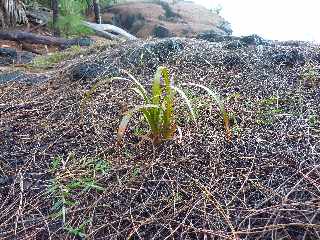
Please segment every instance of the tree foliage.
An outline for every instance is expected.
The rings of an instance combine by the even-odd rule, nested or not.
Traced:
[[[89,6],[89,4],[87,0],[60,0],[59,3],[59,12],[60,14],[57,22],[57,26],[63,35],[67,36],[82,35],[86,35],[90,33],[92,32],[86,27],[82,25],[81,20],[83,20],[83,17],[86,10]]]

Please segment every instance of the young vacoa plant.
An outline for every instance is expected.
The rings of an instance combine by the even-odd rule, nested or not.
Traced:
[[[151,96],[149,95],[143,85],[135,78],[131,74],[127,73],[130,79],[122,78],[114,78],[119,79],[132,81],[136,86],[132,89],[136,94],[140,96],[144,103],[136,106],[132,109],[126,112],[121,121],[118,130],[118,142],[121,141],[127,128],[130,119],[135,112],[141,112],[143,115],[150,128],[150,132],[149,136],[154,143],[159,143],[164,140],[172,139],[177,129],[177,126],[175,120],[175,114],[174,103],[176,92],[180,95],[186,104],[190,112],[192,119],[196,121],[193,109],[190,101],[183,91],[179,88],[173,85],[172,80],[169,75],[169,70],[165,67],[159,67],[157,70],[153,80]],[[210,89],[200,84],[188,83],[190,84],[183,84],[186,85],[198,87],[206,91],[214,100],[217,104],[222,115],[228,140],[231,140],[231,133],[229,123],[229,118],[222,101],[216,93]],[[163,79],[164,84],[161,83],[161,79]]]
[[[141,112],[143,115],[150,128],[150,132],[149,136],[154,143],[159,143],[163,140],[167,140],[172,138],[177,128],[175,117],[174,105],[175,93],[179,93],[184,100],[191,114],[193,120],[195,121],[195,116],[190,101],[182,90],[174,86],[170,78],[168,69],[164,67],[159,67],[157,70],[152,83],[152,88],[151,95],[149,95],[143,85],[135,78],[131,74],[127,73],[131,79],[121,78],[114,78],[117,79],[122,79],[131,81],[136,85],[132,90],[141,97],[144,103],[136,106],[132,109],[126,112],[120,123],[118,131],[118,142],[121,141],[126,130],[130,119],[135,112]],[[164,84],[160,83],[163,78]]]
[[[226,111],[223,100],[221,100],[220,96],[212,90],[200,84],[190,83],[186,83],[188,84],[183,84],[185,85],[194,86],[202,89],[206,91],[209,95],[215,102],[218,106],[220,112],[222,116],[224,126],[226,133],[226,137],[228,141],[231,141],[231,133],[230,124],[229,113]]]

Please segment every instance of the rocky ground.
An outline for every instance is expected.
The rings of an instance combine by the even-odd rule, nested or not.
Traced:
[[[210,33],[199,35],[197,39],[169,38],[158,40],[112,43],[82,52],[47,69],[37,70],[34,65],[20,69],[23,73],[37,76],[38,81],[11,80],[0,83],[0,197],[0,239],[305,239],[320,239],[320,181],[319,161],[320,153],[320,46],[301,42],[279,42],[267,41],[256,36],[237,38],[229,36],[224,38]],[[125,76],[124,70],[128,71],[141,81],[145,86],[149,86],[156,67],[167,66],[175,77],[175,84],[179,86],[186,82],[199,83],[216,90],[223,98],[232,123],[232,140],[227,140],[222,121],[216,105],[202,92],[184,88],[196,109],[197,125],[191,121],[183,104],[177,101],[178,123],[182,131],[182,139],[176,138],[156,146],[142,137],[146,132],[146,127],[137,115],[132,121],[122,145],[116,145],[116,131],[123,112],[139,102],[130,91],[131,83],[124,81],[107,81],[99,86],[89,100],[83,96],[96,83],[114,76]]]
[[[160,38],[171,37],[191,37],[196,35],[199,33],[209,31],[222,35],[228,35],[232,33],[232,30],[230,24],[216,12],[212,10],[209,10],[202,6],[189,1],[153,0],[147,1],[131,1],[127,3],[118,4],[113,6],[102,9],[102,21],[105,23],[110,23],[119,26],[140,38],[148,38],[151,36]]]

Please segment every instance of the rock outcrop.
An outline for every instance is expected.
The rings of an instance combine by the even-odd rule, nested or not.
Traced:
[[[189,37],[194,36],[202,32],[210,31],[220,35],[230,35],[232,32],[230,24],[219,15],[195,3],[182,1],[156,1],[144,2],[134,2],[116,5],[102,10],[102,19],[104,23],[110,23],[123,28],[140,38],[147,38],[151,36],[162,38],[175,36],[180,37]]]

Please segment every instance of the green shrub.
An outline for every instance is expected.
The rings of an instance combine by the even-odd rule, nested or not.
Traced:
[[[93,34],[93,30],[83,25],[81,21],[83,20],[83,17],[80,15],[69,15],[65,16],[60,16],[58,22],[57,21],[57,26],[59,29],[62,35],[66,37],[86,36]]]
[[[63,35],[68,36],[80,36],[92,34],[93,32],[92,30],[82,24],[83,16],[85,11],[89,6],[88,7],[88,2],[85,0],[61,0],[59,5],[60,15],[58,20],[57,25]]]

